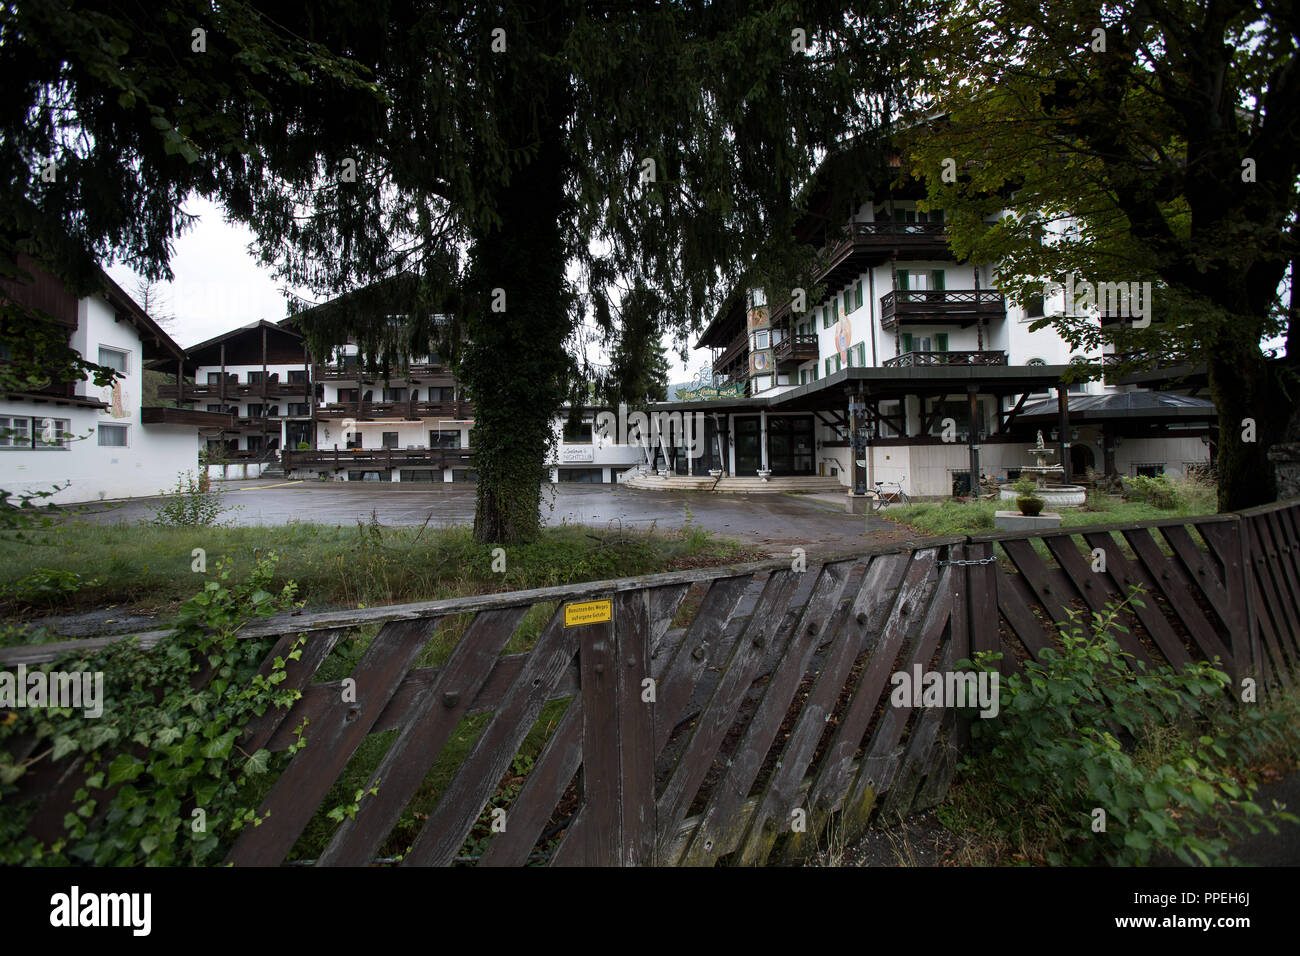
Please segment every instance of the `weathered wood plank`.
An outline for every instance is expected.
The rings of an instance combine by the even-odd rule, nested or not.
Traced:
[[[525,664],[434,809],[403,860],[403,865],[445,866],[451,863],[536,720],[553,687],[576,652],[576,628],[564,628],[564,608],[562,604],[556,610],[531,651]]]
[[[1106,572],[1117,586],[1109,591],[1114,596],[1126,599],[1134,594],[1134,588],[1140,585],[1145,593],[1138,598],[1142,605],[1131,604],[1134,613],[1159,649],[1167,662],[1179,670],[1191,662],[1191,657],[1182,641],[1175,633],[1157,604],[1153,576],[1143,576],[1129,560],[1110,534],[1085,534],[1085,539],[1092,548],[1101,550],[1105,554]]]
[[[615,667],[617,674],[616,700],[617,731],[614,735],[619,759],[619,827],[614,864],[622,866],[654,865],[657,828],[655,796],[655,721],[657,687],[651,674],[649,651],[651,643],[650,609],[644,592],[624,592],[615,597]]]
[[[427,688],[412,708],[417,715],[399,734],[372,773],[364,789],[378,788],[378,793],[363,800],[355,816],[343,820],[317,862],[322,866],[353,866],[369,864],[402,813],[485,682],[490,670],[529,609],[520,606],[478,613],[456,645],[436,682]]]
[[[772,573],[744,632],[734,647],[721,680],[691,731],[690,737],[657,802],[660,836],[673,831],[684,816],[710,768],[718,750],[733,722],[744,695],[757,673],[757,668],[763,659],[767,642],[772,639],[798,582],[796,574],[787,567]]]
[[[283,861],[354,752],[369,731],[406,672],[438,626],[438,619],[420,619],[388,623],[375,637],[354,670],[356,702],[345,702],[340,698],[307,728],[306,747],[295,755],[261,805],[257,816],[275,820],[275,826],[246,827],[226,858],[231,865],[275,866]],[[298,727],[298,707],[293,708],[283,724]]]
[[[1214,627],[1202,612],[1192,595],[1195,586],[1179,562],[1163,554],[1146,528],[1124,532],[1125,539],[1147,570],[1154,585],[1166,599],[1207,659],[1219,657],[1225,666],[1230,665],[1235,668],[1236,662]]]
[[[893,603],[893,596],[909,563],[905,555],[878,557],[869,564],[852,604],[837,616],[832,645],[771,776],[748,823],[738,854],[740,865],[755,865],[765,861],[781,828],[788,826],[792,810],[803,800],[807,789],[804,778],[843,687],[861,650],[867,645],[875,642],[881,626]],[[719,848],[725,853],[732,848]]]
[[[748,795],[778,732],[817,648],[824,642],[835,620],[834,609],[855,562],[841,562],[823,566],[807,602],[773,672],[758,706],[746,727],[723,780],[714,788],[691,843],[681,861],[681,865],[713,865],[721,854],[718,848],[733,845],[739,834],[730,832],[738,821],[738,811]]]

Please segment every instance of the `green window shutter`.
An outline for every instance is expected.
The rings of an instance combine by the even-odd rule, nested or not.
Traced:
[[[903,354],[913,351],[912,350],[913,337],[911,333],[902,333],[900,337],[901,339],[901,349]]]
[[[818,380],[819,375],[817,366],[815,364],[810,368],[811,374],[811,380],[814,382]]]
[[[945,289],[945,275],[944,270],[938,269],[932,271],[932,289],[942,291]]]
[[[935,340],[936,350],[940,352],[948,352],[948,333],[936,333]]]
[[[825,367],[827,375],[831,374],[831,359],[828,357],[825,361]]]
[[[838,373],[838,371],[842,370],[842,362],[838,354],[835,357],[835,369]]]
[[[856,284],[854,292],[854,309],[857,310],[862,308],[863,304],[863,286],[865,279]]]
[[[902,291],[907,291],[909,287],[909,270],[897,270],[897,290]]]
[[[859,356],[859,365],[864,368],[866,364],[865,359],[865,343],[859,343],[857,347]]]

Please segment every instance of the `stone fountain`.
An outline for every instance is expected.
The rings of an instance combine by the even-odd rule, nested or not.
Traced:
[[[1034,478],[1037,489],[1035,494],[1045,502],[1045,507],[1060,506],[1078,506],[1084,504],[1087,490],[1082,486],[1063,484],[1058,481],[1049,483],[1049,478],[1060,478],[1064,476],[1064,469],[1061,463],[1047,464],[1048,460],[1056,455],[1056,450],[1045,446],[1042,432],[1038,431],[1036,445],[1028,451],[1036,460],[1036,464],[1022,467],[1021,475]],[[1011,485],[1007,484],[999,491],[1002,500],[1014,500],[1020,496]]]

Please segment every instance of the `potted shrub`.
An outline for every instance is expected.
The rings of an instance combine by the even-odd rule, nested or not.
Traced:
[[[1045,503],[1043,499],[1036,494],[1037,487],[1033,481],[1025,476],[1016,481],[1013,487],[1017,494],[1016,502],[1021,514],[1027,516],[1037,516],[1042,510]]]

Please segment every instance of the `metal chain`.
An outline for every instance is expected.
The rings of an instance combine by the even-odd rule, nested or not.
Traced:
[[[991,556],[986,558],[980,559],[941,561],[936,562],[936,566],[960,566],[985,565],[996,562],[996,557]]]

